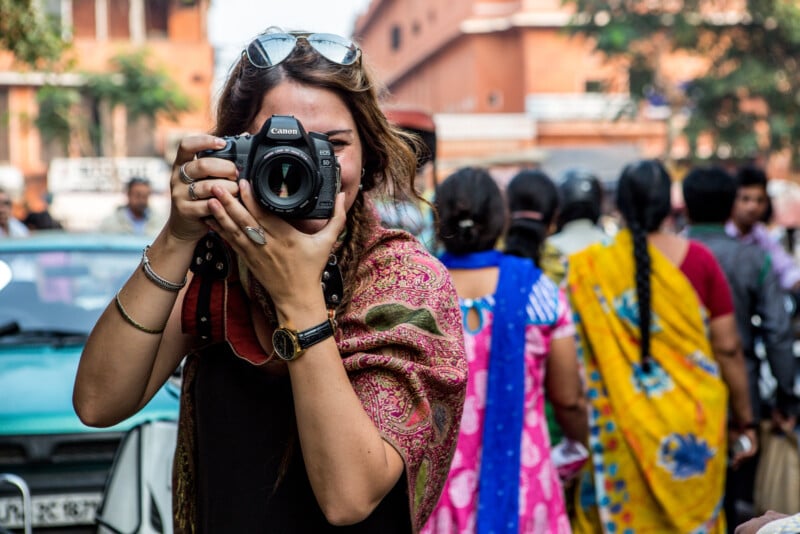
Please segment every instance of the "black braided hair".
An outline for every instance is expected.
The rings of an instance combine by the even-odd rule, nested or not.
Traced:
[[[624,169],[619,180],[617,192],[617,205],[632,234],[633,242],[633,251],[636,268],[635,276],[638,306],[640,334],[640,352],[642,367],[645,372],[649,372],[651,360],[650,348],[651,306],[651,260],[648,249],[647,235],[659,228],[670,212],[671,206],[671,178],[661,163],[655,160],[642,160],[628,165]]]
[[[538,170],[523,170],[516,174],[509,183],[506,192],[510,217],[509,226],[505,241],[505,252],[512,255],[530,258],[539,266],[542,247],[548,235],[550,226],[555,218],[559,205],[559,195],[557,187],[547,174]],[[536,212],[542,217],[538,219],[528,216],[514,216],[526,212]]]
[[[456,171],[445,179],[436,189],[435,206],[439,214],[439,224],[436,235],[447,251],[453,254],[465,254],[493,249],[505,229],[506,215],[502,194],[498,186],[487,170],[476,167],[464,167]]]

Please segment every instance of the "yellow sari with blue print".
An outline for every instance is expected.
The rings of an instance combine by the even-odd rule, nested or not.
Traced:
[[[569,258],[568,287],[580,338],[580,348],[585,365],[590,414],[590,460],[581,474],[577,487],[573,532],[627,534],[663,533],[698,534],[726,532],[722,506],[727,458],[726,443],[727,392],[710,347],[705,312],[688,278],[658,251],[651,246],[651,370],[646,373],[641,366],[635,275],[631,233],[623,230],[611,244],[597,244]]]

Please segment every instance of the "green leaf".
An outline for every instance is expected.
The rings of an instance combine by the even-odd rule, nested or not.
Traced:
[[[378,331],[387,331],[403,324],[409,324],[435,335],[442,336],[435,319],[429,310],[424,308],[413,309],[401,304],[395,304],[384,304],[373,307],[367,312],[366,319],[367,325]]]

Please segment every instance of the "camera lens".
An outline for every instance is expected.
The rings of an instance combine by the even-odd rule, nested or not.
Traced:
[[[267,171],[267,180],[268,186],[272,194],[282,199],[289,198],[295,196],[301,187],[305,171],[296,162],[282,161],[271,165]]]
[[[276,147],[267,152],[261,160],[254,167],[254,171],[251,177],[255,194],[260,203],[268,209],[280,213],[291,216],[300,216],[314,207],[314,201],[318,194],[319,182],[313,162],[307,154],[293,147]]]

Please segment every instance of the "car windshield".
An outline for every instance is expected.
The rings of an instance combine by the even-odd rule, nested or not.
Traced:
[[[71,251],[34,251],[0,252],[0,287],[0,329],[23,332],[42,332],[88,334],[104,309],[135,268],[141,257],[141,252],[129,251],[87,250]]]

